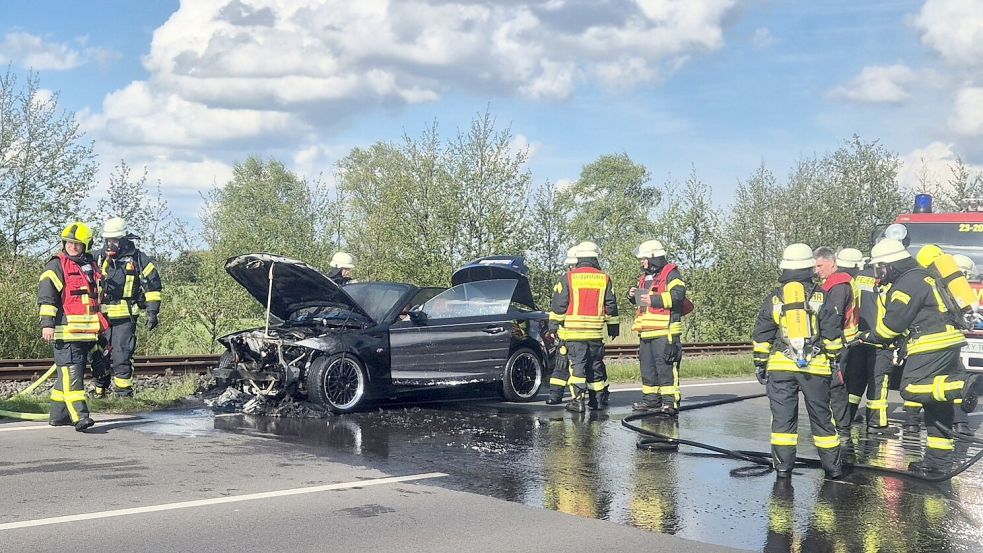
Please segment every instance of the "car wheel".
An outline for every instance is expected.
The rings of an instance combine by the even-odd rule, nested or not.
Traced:
[[[338,354],[316,359],[308,370],[305,382],[306,389],[310,400],[335,412],[343,413],[357,410],[363,405],[367,397],[368,386],[365,368],[359,359],[350,354]]]
[[[216,387],[227,387],[236,383],[238,379],[238,372],[234,364],[235,358],[234,354],[230,350],[221,354],[216,369],[211,373],[215,380]]]
[[[538,393],[542,384],[544,372],[542,360],[535,352],[527,348],[522,348],[513,352],[506,363],[502,385],[502,394],[507,401],[523,402],[532,401]]]

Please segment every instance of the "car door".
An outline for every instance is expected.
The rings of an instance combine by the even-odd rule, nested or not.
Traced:
[[[491,380],[500,378],[509,353],[512,325],[509,307],[516,281],[512,280],[488,280],[460,284],[431,299],[421,308],[425,316],[418,325],[423,339],[429,342],[432,348],[433,377],[452,381]]]
[[[444,290],[443,288],[424,288],[419,291],[414,298],[403,307],[397,320],[391,324],[389,331],[390,349],[390,359],[391,379],[396,380],[407,380],[430,379],[435,378],[436,373],[434,367],[434,345],[431,337],[423,332],[423,327],[408,318],[408,309],[418,307]]]

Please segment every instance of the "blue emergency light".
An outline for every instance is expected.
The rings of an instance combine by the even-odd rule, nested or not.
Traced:
[[[932,213],[932,196],[929,194],[916,194],[914,202],[914,207],[912,213]]]

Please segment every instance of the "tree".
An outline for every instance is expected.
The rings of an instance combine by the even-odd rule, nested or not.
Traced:
[[[41,89],[39,80],[35,74],[30,73],[22,86],[10,68],[0,78],[0,224],[4,230],[1,247],[13,255],[34,254],[51,248],[60,229],[69,221],[81,218],[82,204],[91,189],[96,168],[92,144],[86,141],[73,113],[58,109],[58,93],[50,94]]]
[[[549,304],[554,284],[564,269],[563,261],[567,247],[570,245],[567,219],[572,208],[568,197],[561,193],[556,184],[548,180],[536,192],[532,201],[530,225],[534,232],[529,233],[532,238],[528,248],[527,262],[530,267],[530,280],[533,293],[538,305],[545,309]]]
[[[114,217],[122,217],[127,223],[127,231],[140,237],[140,248],[156,259],[161,260],[173,259],[185,241],[181,238],[185,225],[172,214],[162,193],[159,181],[151,188],[147,181],[148,173],[146,167],[138,178],[131,178],[131,168],[121,159],[109,177],[109,183],[106,195],[97,201],[97,215],[104,220]]]

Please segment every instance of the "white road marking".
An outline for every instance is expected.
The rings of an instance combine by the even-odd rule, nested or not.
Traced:
[[[13,432],[17,431],[38,430],[54,429],[59,427],[51,426],[45,423],[39,423],[35,426],[26,426],[4,427],[0,427],[0,432]]]
[[[58,524],[72,522],[158,512],[273,498],[371,486],[445,477],[445,473],[432,472],[405,476],[382,478],[301,488],[290,489],[200,500],[164,504],[133,508],[48,518],[0,524],[0,531]]]
[[[0,432],[9,432],[35,430],[41,430],[60,429],[63,431],[73,429],[71,425],[56,426],[52,426],[43,421],[39,421],[29,425],[23,425],[8,427],[5,425],[0,425]],[[106,424],[124,421],[132,421],[139,420],[141,417],[125,416],[115,416],[117,417],[105,418],[100,417],[96,424]]]

